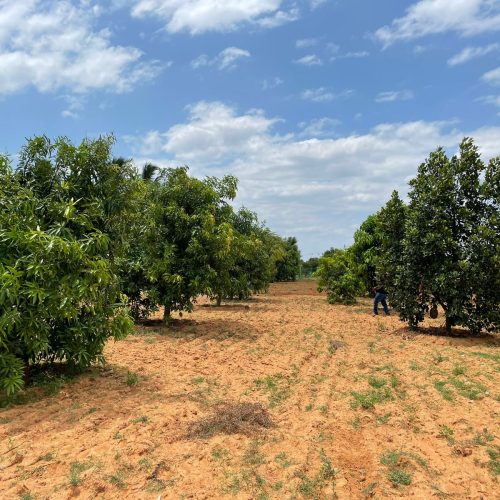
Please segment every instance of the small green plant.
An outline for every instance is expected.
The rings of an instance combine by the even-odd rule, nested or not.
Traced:
[[[433,358],[433,359],[435,363],[441,363],[449,359],[445,356],[440,353],[434,353]]]
[[[214,447],[211,452],[212,459],[218,461],[225,461],[229,459],[229,452],[227,449],[219,447]]]
[[[286,468],[290,467],[293,463],[293,461],[292,460],[288,458],[287,454],[285,452],[281,452],[275,456],[275,462],[282,468]]]
[[[50,461],[54,460],[56,456],[55,453],[51,452],[48,453],[44,455],[40,456],[39,460],[44,461]]]
[[[121,432],[117,432],[113,435],[113,439],[118,440],[122,439],[123,438],[123,434],[119,433]]]
[[[496,449],[492,448],[488,448],[487,451],[490,460],[488,464],[488,467],[491,473],[495,476],[496,476],[500,475],[500,447],[496,447]]]
[[[443,399],[450,402],[454,401],[453,393],[446,387],[446,382],[444,381],[435,381],[434,384],[435,389],[442,395]]]
[[[268,375],[262,378],[256,379],[255,383],[257,387],[269,396],[269,405],[271,408],[281,405],[291,394],[291,386],[294,382],[294,379],[290,380],[280,373],[275,375]]]
[[[409,367],[410,365],[410,369],[414,371],[421,371],[422,369],[422,368],[417,362],[413,361],[411,361]]]
[[[379,378],[374,376],[369,376],[368,381],[369,385],[377,389],[384,387],[387,383],[387,380],[383,378]]]
[[[352,392],[353,400],[351,403],[351,407],[354,409],[358,409],[360,407],[364,409],[372,409],[377,404],[393,399],[390,389],[387,387],[382,387],[381,389],[368,391],[364,392]]]
[[[305,407],[305,411],[308,412],[312,411],[314,407],[313,404],[309,404]]]
[[[20,499],[21,500],[35,500],[35,496],[30,492],[29,491],[21,494]]]
[[[446,439],[450,445],[454,444],[455,442],[454,433],[453,429],[445,425],[442,425],[440,429],[440,436]]]
[[[127,386],[131,387],[136,386],[139,380],[139,376],[134,372],[128,371],[126,376],[126,380],[125,381]]]
[[[456,364],[453,369],[452,371],[453,375],[457,376],[464,375],[466,372],[466,368],[465,366],[460,364]]]
[[[393,413],[389,412],[383,415],[379,416],[377,416],[376,420],[378,425],[380,425],[387,424],[392,414]]]
[[[127,485],[124,480],[126,475],[124,470],[119,470],[118,472],[110,476],[109,477],[109,482],[115,486],[120,489],[126,489]]]
[[[397,468],[390,471],[387,476],[389,480],[393,485],[397,486],[404,485],[406,486],[411,484],[412,479],[411,474],[407,472],[402,469]]]
[[[91,464],[88,462],[73,462],[70,466],[70,474],[69,481],[71,486],[77,486],[82,483],[81,474],[90,468]]]

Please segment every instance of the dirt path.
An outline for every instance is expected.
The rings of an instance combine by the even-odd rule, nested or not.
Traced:
[[[193,314],[168,328],[155,323],[137,328],[137,334],[106,347],[107,369],[92,372],[60,386],[58,379],[48,386],[55,395],[42,397],[38,388],[26,392],[29,402],[0,411],[0,499],[62,499],[71,498],[133,499],[286,498],[472,498],[499,499],[500,447],[500,337],[488,336],[477,338],[448,338],[432,334],[440,320],[428,324],[428,334],[409,333],[396,317],[371,317],[369,300],[351,307],[329,306],[311,282],[274,285],[269,293],[242,304],[228,304],[220,308],[197,306]],[[237,434],[187,439],[188,425],[213,413],[215,404],[227,401],[264,403],[276,426],[250,435]]]

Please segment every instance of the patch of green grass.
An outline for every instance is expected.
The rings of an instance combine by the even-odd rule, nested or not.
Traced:
[[[119,470],[118,472],[108,477],[109,482],[115,486],[120,489],[126,489],[127,487],[127,483],[126,485],[125,478],[126,474],[124,470]]]
[[[21,500],[35,500],[36,497],[30,492],[29,491],[21,494],[19,498]]]
[[[51,452],[48,453],[44,455],[40,456],[39,460],[44,461],[51,461],[55,459],[56,455],[55,453]]]
[[[423,369],[419,364],[414,361],[411,361],[409,366],[411,370],[416,371],[421,371]]]
[[[260,448],[260,442],[257,440],[252,440],[246,450],[243,456],[242,461],[244,465],[251,466],[259,466],[265,462],[265,456],[261,453]]]
[[[127,386],[132,387],[138,384],[139,378],[139,376],[134,372],[128,371],[126,377],[125,382]]]
[[[471,352],[468,354],[484,359],[497,362],[498,363],[500,363],[500,354],[495,354],[480,352]]]
[[[137,417],[131,420],[131,423],[137,424],[141,423],[148,424],[150,421],[149,417],[145,416],[140,416],[142,417]]]
[[[488,448],[487,451],[490,460],[488,464],[488,468],[493,475],[496,476],[500,475],[500,447],[495,447],[497,448]]]
[[[387,424],[392,414],[393,413],[389,412],[381,416],[377,416],[376,420],[378,425],[380,425]]]
[[[372,409],[377,404],[385,402],[393,399],[390,389],[387,387],[382,387],[381,389],[362,392],[352,392],[353,400],[351,403],[351,407],[354,409],[362,408],[365,409]]]
[[[78,462],[78,461],[70,464],[69,482],[71,486],[76,486],[80,485],[82,481],[81,474],[92,467],[92,464],[89,462]]]
[[[167,486],[172,486],[175,484],[175,480],[165,481],[156,478],[152,478],[148,480],[146,487],[146,491],[152,493],[159,493],[165,490]]]
[[[492,435],[486,428],[482,433],[478,433],[475,435],[473,439],[473,443],[477,445],[482,446],[486,445],[488,442],[492,442],[494,439],[494,435]]]
[[[139,468],[143,471],[146,472],[150,472],[153,468],[153,464],[151,460],[147,458],[143,458],[138,461]]]
[[[439,435],[447,440],[450,445],[454,444],[455,442],[454,434],[454,430],[446,425],[442,425],[444,426],[441,426]]]
[[[269,398],[269,405],[271,408],[281,405],[291,394],[291,387],[295,380],[294,378],[290,379],[279,373],[274,375],[268,375],[262,378],[256,379],[254,382],[257,387],[263,392],[267,394]]]
[[[211,452],[212,459],[218,461],[227,461],[229,458],[229,451],[225,448],[218,447],[214,447]]]
[[[361,420],[358,416],[354,418],[351,423],[352,427],[356,429],[360,428],[361,424]]]
[[[482,384],[471,379],[461,379],[454,377],[450,377],[448,381],[457,391],[460,395],[470,400],[475,400],[482,399],[487,391],[487,388]]]
[[[327,484],[328,481],[332,481],[335,477],[336,473],[329,459],[322,448],[320,451],[320,456],[321,464],[320,469],[316,475],[312,478],[310,478],[304,474],[300,474],[301,482],[298,488],[298,492],[305,498],[310,498],[319,500],[325,498],[323,494],[323,490]]]
[[[435,363],[441,363],[449,359],[445,356],[441,353],[434,353],[433,355],[433,359]]]
[[[203,383],[205,380],[206,379],[202,376],[197,376],[199,377],[194,377],[191,381],[191,383],[195,385],[199,385]]]
[[[113,436],[113,439],[118,440],[122,439],[123,437],[123,436],[120,432],[116,432]]]
[[[395,486],[405,485],[406,486],[410,485],[412,480],[411,474],[402,469],[396,468],[388,473],[387,477],[391,483]]]
[[[435,381],[434,384],[435,389],[442,395],[443,399],[450,402],[454,401],[453,393],[446,387],[446,382],[444,381]]]
[[[453,375],[457,376],[464,375],[466,372],[466,366],[461,364],[455,364],[455,365],[452,371]]]
[[[369,376],[368,381],[369,385],[376,389],[382,388],[383,387],[387,384],[387,380],[383,378],[379,378],[374,376]]]
[[[278,465],[279,467],[284,469],[289,467],[293,465],[293,461],[289,458],[285,452],[280,452],[280,453],[276,455],[274,460]]]
[[[313,404],[309,404],[305,407],[305,411],[308,412],[312,411],[314,407]]]

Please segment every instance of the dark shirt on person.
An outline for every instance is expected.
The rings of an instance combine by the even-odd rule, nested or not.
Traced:
[[[387,295],[387,293],[384,288],[383,286],[379,286],[381,287],[376,287],[376,292],[379,293]]]

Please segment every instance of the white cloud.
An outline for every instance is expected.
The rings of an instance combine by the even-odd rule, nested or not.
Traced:
[[[294,63],[307,66],[314,66],[321,65],[323,64],[321,59],[315,54],[310,54],[293,61]]]
[[[317,45],[319,39],[315,38],[305,38],[303,39],[296,40],[295,44],[296,48],[306,48],[311,47]]]
[[[492,85],[500,85],[500,67],[497,68],[487,72],[482,76],[482,80]]]
[[[138,84],[156,77],[163,68],[157,61],[143,61],[142,52],[136,48],[112,45],[110,30],[97,30],[95,26],[99,12],[91,2],[77,6],[68,1],[44,0],[25,0],[17,2],[0,1],[0,94],[9,94],[31,86],[42,92],[64,89],[74,92],[85,92],[95,89],[103,89],[119,92],[129,91]]]
[[[386,46],[400,40],[407,40],[416,39],[428,35],[454,31],[463,36],[471,36],[500,30],[500,0],[420,0],[409,7],[403,17],[395,19],[389,26],[385,26],[375,31],[375,37]]]
[[[490,95],[486,96],[483,96],[476,100],[479,102],[481,102],[485,104],[492,104],[495,106],[500,108],[500,95]]]
[[[486,46],[480,47],[468,47],[464,48],[461,52],[455,55],[448,60],[448,65],[453,66],[465,63],[473,59],[481,57],[493,52],[497,52],[500,51],[500,43],[494,43]]]
[[[336,135],[336,127],[341,123],[339,120],[326,117],[314,119],[309,122],[302,122],[298,125],[302,130],[299,135],[300,137],[305,138],[317,138],[330,137]]]
[[[301,133],[281,135],[272,132],[277,119],[268,117],[261,111],[253,110],[242,114],[220,102],[201,102],[190,107],[188,121],[173,126],[157,135],[150,132],[147,137],[159,138],[155,155],[152,159],[158,163],[168,165],[189,165],[195,175],[220,175],[231,173],[240,179],[240,188],[237,202],[253,208],[280,234],[296,234],[305,251],[349,243],[354,227],[385,203],[393,189],[398,189],[405,195],[407,179],[415,174],[420,163],[440,144],[453,153],[464,135],[475,137],[485,158],[500,154],[500,126],[471,130],[457,130],[452,123],[440,122],[383,123],[362,134],[353,134],[335,138],[314,136],[303,139]],[[319,131],[335,126],[327,117],[310,123],[319,127]],[[317,228],[312,235],[308,230],[311,226]],[[136,138],[137,148],[142,144],[140,138]],[[302,131],[310,125],[301,123]]]
[[[310,0],[310,5],[312,10],[314,10],[328,2],[328,0]]]
[[[259,18],[256,22],[261,27],[269,29],[278,27],[284,24],[298,20],[300,17],[300,13],[297,8],[293,8],[288,11],[284,11],[280,10],[271,16]]]
[[[356,59],[369,57],[370,53],[366,51],[350,51],[343,54],[341,54],[335,55],[330,58],[330,61],[333,61],[341,59]]]
[[[353,90],[346,90],[340,93],[336,93],[324,87],[313,89],[306,89],[301,93],[301,97],[303,100],[307,100],[315,102],[328,102],[338,98],[347,98],[351,96],[354,92]]]
[[[191,66],[194,70],[204,66],[216,66],[219,70],[234,69],[237,65],[237,61],[238,61],[244,58],[248,58],[252,55],[249,51],[235,47],[228,47],[221,51],[218,55],[211,59],[206,54],[202,54],[191,62]]]
[[[283,84],[284,82],[285,81],[278,77],[274,77],[274,78],[263,80],[261,86],[262,90],[266,90],[273,89]]]
[[[380,103],[399,101],[405,101],[413,99],[414,95],[412,91],[408,90],[403,90],[399,91],[388,91],[379,93],[375,99],[375,102]]]
[[[223,32],[234,31],[243,24],[248,23],[259,24],[264,27],[274,27],[297,18],[298,13],[294,8],[289,12],[279,10],[283,0],[227,0],[223,1],[217,0],[133,0],[132,15],[136,17],[154,17],[166,23],[166,28],[170,33],[174,33],[186,31],[192,34],[199,34],[210,31]]]

